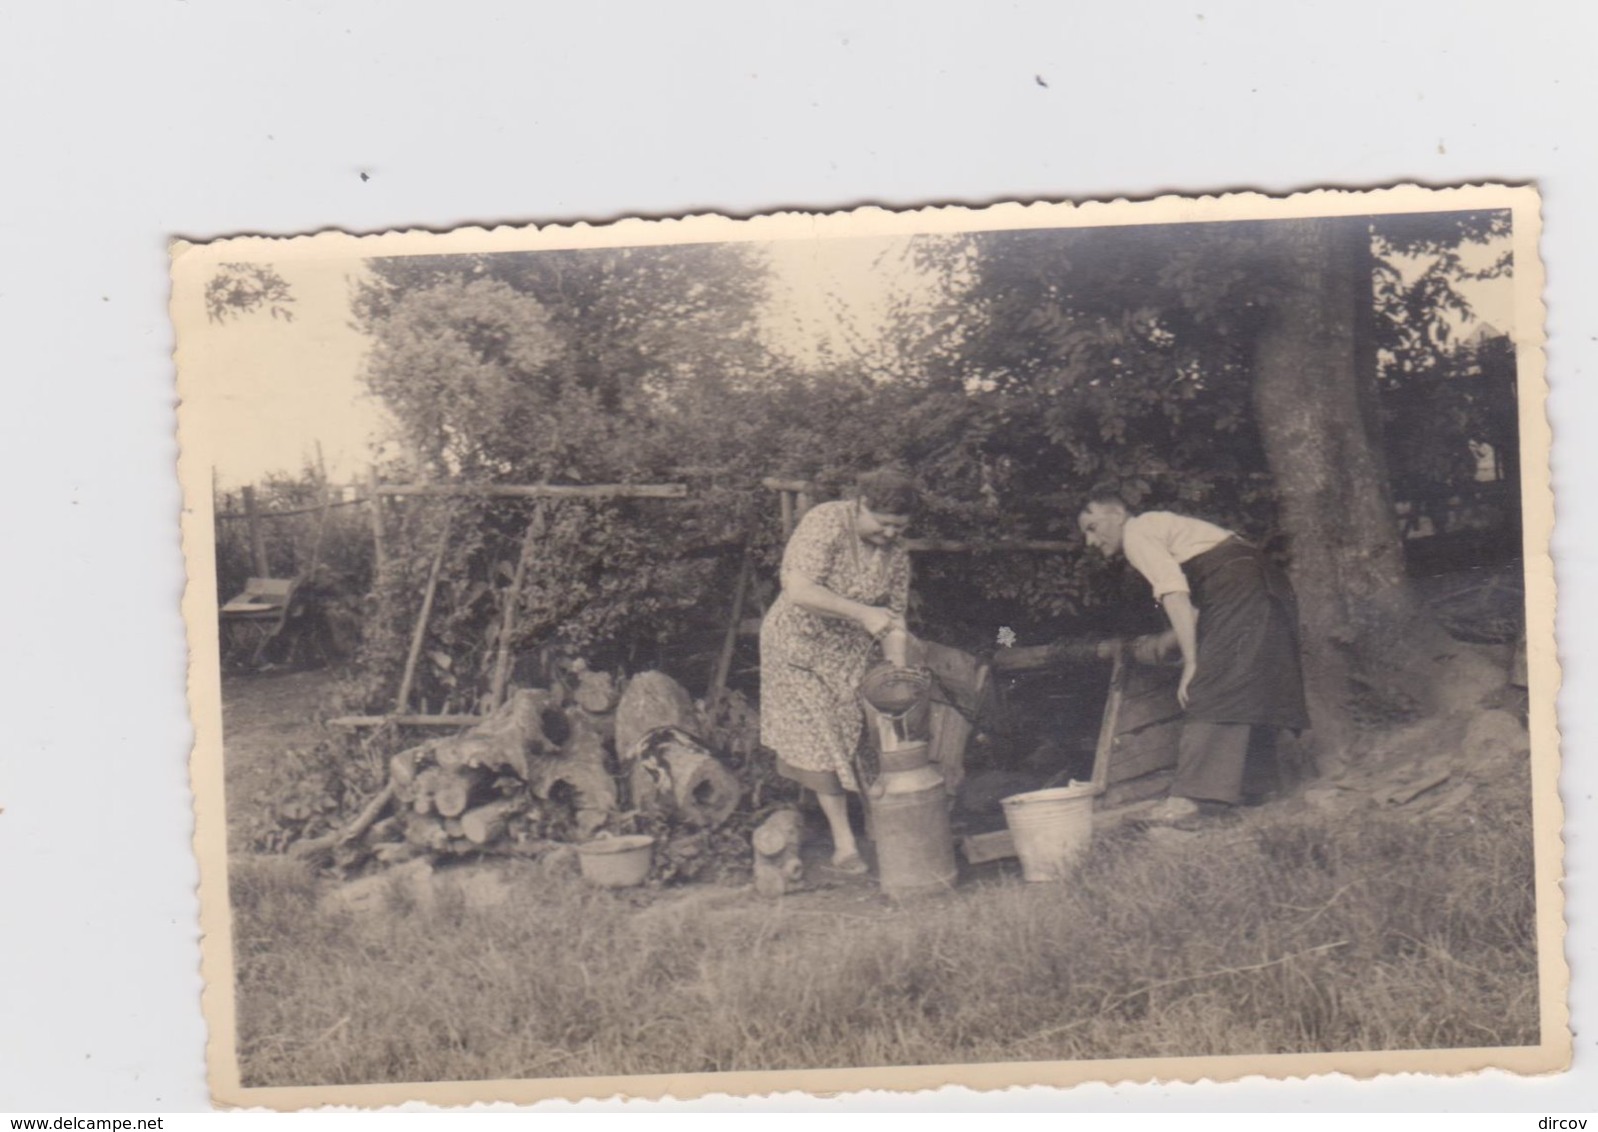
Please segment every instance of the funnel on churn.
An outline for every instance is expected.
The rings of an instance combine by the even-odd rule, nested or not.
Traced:
[[[878,759],[879,773],[864,791],[876,850],[880,886],[886,894],[895,898],[948,889],[957,876],[944,776],[929,761],[931,675],[924,669],[882,665],[869,671],[858,688],[871,742]]]

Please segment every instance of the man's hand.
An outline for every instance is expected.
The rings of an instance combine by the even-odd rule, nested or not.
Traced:
[[[1182,675],[1177,690],[1177,698],[1181,707],[1185,710],[1188,706],[1189,700],[1189,687],[1196,673],[1196,664],[1184,664]]]

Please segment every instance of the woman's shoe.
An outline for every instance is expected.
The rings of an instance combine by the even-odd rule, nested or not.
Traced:
[[[856,852],[841,859],[829,861],[826,867],[834,871],[847,875],[863,875],[869,870],[861,858]]]
[[[1171,825],[1190,820],[1200,815],[1201,807],[1195,800],[1173,795],[1168,797],[1142,816],[1141,820],[1150,824]]]

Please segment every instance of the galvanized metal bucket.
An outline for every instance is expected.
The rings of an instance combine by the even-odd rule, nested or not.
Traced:
[[[1003,809],[1026,880],[1030,882],[1048,882],[1066,880],[1091,843],[1094,790],[1092,783],[1077,783],[1068,786],[1013,795],[1002,800]]]

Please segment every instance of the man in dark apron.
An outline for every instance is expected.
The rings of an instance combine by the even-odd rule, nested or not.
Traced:
[[[1184,663],[1177,696],[1185,712],[1179,744],[1177,774],[1169,795],[1149,818],[1172,823],[1239,805],[1247,794],[1268,794],[1277,786],[1276,741],[1280,730],[1302,731],[1309,727],[1299,652],[1296,599],[1286,575],[1259,550],[1228,530],[1202,520],[1162,511],[1133,514],[1114,488],[1096,488],[1077,520],[1089,545],[1110,557],[1122,553],[1149,583],[1170,622]]]

